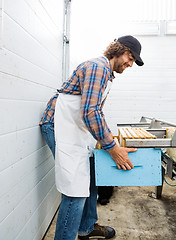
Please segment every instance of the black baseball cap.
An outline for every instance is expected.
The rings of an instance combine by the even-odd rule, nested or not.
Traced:
[[[118,37],[118,41],[125,46],[129,48],[133,56],[136,60],[135,62],[138,66],[142,66],[144,63],[141,58],[140,56],[141,50],[141,45],[139,41],[137,39],[130,35],[125,35],[127,36],[123,36],[119,38]]]

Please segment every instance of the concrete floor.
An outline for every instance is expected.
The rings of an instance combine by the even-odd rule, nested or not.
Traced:
[[[155,187],[115,187],[114,192],[109,204],[105,206],[98,205],[98,209],[99,223],[102,225],[107,225],[115,228],[116,232],[116,236],[113,240],[153,240],[176,240],[176,187],[172,187],[164,183],[162,197],[160,200],[151,198],[149,195],[150,193],[155,191]],[[55,230],[56,218],[55,218],[44,240],[53,240]],[[176,185],[176,181],[172,181],[167,178],[165,179],[170,183]]]
[[[56,214],[53,220],[51,226],[50,224],[50,228],[49,228],[47,233],[46,234],[45,238],[41,240],[53,240],[55,235],[55,231],[57,216],[57,214]]]

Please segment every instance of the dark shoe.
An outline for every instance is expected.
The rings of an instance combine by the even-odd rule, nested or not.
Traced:
[[[113,228],[105,226],[101,226],[97,224],[94,225],[94,229],[89,235],[83,236],[79,236],[78,234],[78,238],[82,240],[97,239],[109,239],[115,236],[115,230]]]
[[[98,202],[102,205],[107,205],[105,204],[109,203],[109,201],[111,197],[113,194],[114,187],[112,186],[98,186]]]

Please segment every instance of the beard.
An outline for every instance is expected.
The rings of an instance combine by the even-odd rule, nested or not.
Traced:
[[[119,74],[123,73],[124,70],[123,65],[119,64],[118,61],[115,61],[114,66],[114,71],[117,73],[121,73]]]

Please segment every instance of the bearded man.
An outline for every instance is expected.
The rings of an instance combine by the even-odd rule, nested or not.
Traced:
[[[94,238],[102,238],[109,239],[115,236],[115,229],[97,224],[97,187],[95,186],[94,165],[91,151],[98,140],[104,150],[108,151],[119,169],[128,170],[134,167],[128,156],[128,152],[133,152],[138,149],[119,147],[114,140],[111,131],[106,123],[102,108],[108,94],[114,78],[114,72],[121,74],[128,67],[132,67],[134,62],[141,67],[144,64],[140,56],[141,49],[141,45],[137,39],[130,35],[121,37],[110,44],[104,52],[104,56],[86,61],[80,64],[73,72],[69,79],[65,82],[55,95],[49,102],[40,123],[42,127],[43,134],[55,157],[55,170],[56,186],[58,191],[62,193],[62,197],[57,220],[55,236],[55,240],[74,240],[78,232],[78,239],[86,240]],[[54,137],[53,131],[55,131],[55,141],[53,136],[52,144],[48,142],[52,139],[46,135],[51,131]]]

